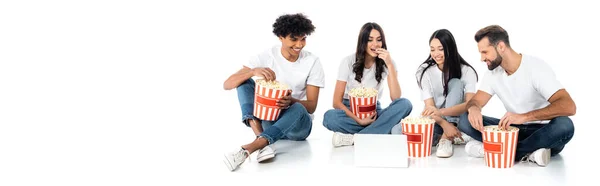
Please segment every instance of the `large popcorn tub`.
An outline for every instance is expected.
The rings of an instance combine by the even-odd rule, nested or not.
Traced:
[[[254,109],[253,115],[261,120],[270,121],[274,121],[278,119],[281,112],[281,109],[277,106],[276,102],[285,96],[291,93],[291,91],[288,86],[284,84],[277,81],[273,81],[257,80],[255,88]]]
[[[378,91],[372,88],[355,88],[350,91],[348,95],[350,102],[351,109],[352,113],[358,117],[358,118],[363,119],[371,116],[375,114],[376,110],[377,98]]]
[[[433,138],[433,132],[435,121],[429,118],[413,117],[408,117],[401,120],[402,128],[402,133],[407,136],[408,150],[408,157],[428,157],[431,153],[431,149]]]
[[[484,158],[486,166],[493,168],[511,168],[514,163],[519,129],[511,126],[506,130],[499,129],[497,126],[484,126],[484,132],[482,132],[484,149]]]

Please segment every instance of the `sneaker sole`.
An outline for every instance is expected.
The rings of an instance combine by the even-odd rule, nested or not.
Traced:
[[[227,158],[227,157],[225,154],[224,157],[225,159],[223,161],[229,170],[232,171],[234,170],[232,165]]]
[[[440,155],[439,156],[436,152],[436,156],[439,158],[448,158],[452,156],[454,154],[446,155],[448,156]]]
[[[268,154],[257,158],[257,162],[260,162],[258,163],[274,158],[275,156],[275,155],[273,152],[272,154]]]

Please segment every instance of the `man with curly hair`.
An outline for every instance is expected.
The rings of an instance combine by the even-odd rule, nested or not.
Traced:
[[[273,33],[281,40],[281,45],[277,45],[253,57],[243,65],[242,69],[230,76],[224,83],[224,90],[236,89],[242,113],[242,123],[251,128],[257,137],[250,143],[243,145],[232,152],[225,154],[224,162],[231,172],[235,170],[254,152],[258,150],[257,161],[261,162],[274,157],[276,153],[270,145],[280,139],[299,140],[304,140],[309,136],[312,126],[312,115],[316,109],[320,88],[324,88],[324,72],[318,57],[307,51],[301,50],[305,47],[307,36],[314,32],[315,28],[311,21],[302,14],[289,14],[278,17],[273,25]],[[276,80],[286,84],[291,88],[292,93],[283,97],[277,104],[282,110],[279,117],[276,121],[263,121],[253,116],[255,83],[252,77],[262,78],[266,80]]]

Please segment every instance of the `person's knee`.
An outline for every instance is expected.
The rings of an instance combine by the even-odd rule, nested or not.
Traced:
[[[254,88],[255,84],[254,80],[251,78],[247,80],[240,84],[237,88]]]
[[[570,139],[573,137],[574,133],[574,125],[572,121],[569,117],[566,117],[562,116],[564,117],[559,117],[555,118],[552,122],[556,122],[556,126],[557,130],[558,131],[560,136],[564,136],[565,139]]]
[[[394,125],[391,130],[391,134],[402,134],[403,128],[402,130],[402,125],[401,123],[397,123],[399,124]]]
[[[404,98],[399,98],[392,101],[393,102],[389,105],[392,107],[402,109],[406,109],[410,111],[412,110],[412,104],[408,99]]]
[[[448,85],[449,89],[460,89],[462,90],[464,86],[464,84],[460,79],[456,78],[453,78],[449,80]]]
[[[295,104],[290,105],[288,109],[287,107],[287,112],[290,113],[290,112],[293,113],[301,115],[305,115],[309,117],[310,117],[308,112],[304,106],[302,104],[298,103],[293,103]]]
[[[326,111],[323,118],[323,126],[328,129],[331,130],[332,124],[335,123],[336,114],[336,110],[335,109],[331,109],[327,111]]]

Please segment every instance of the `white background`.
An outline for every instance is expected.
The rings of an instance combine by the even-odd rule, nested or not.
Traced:
[[[436,29],[447,28],[454,34],[460,54],[475,67],[481,78],[487,68],[480,60],[473,36],[478,29],[497,23],[508,31],[512,47],[518,52],[538,56],[548,62],[577,104],[577,115],[572,117],[575,124],[575,136],[566,148],[570,149],[568,165],[575,167],[591,166],[590,153],[583,149],[597,146],[596,96],[598,53],[598,6],[588,2],[504,1],[481,2],[477,1],[421,1],[409,2],[377,1],[337,2],[306,0],[300,1],[198,1],[158,1],[108,0],[104,1],[0,1],[0,185],[207,185],[206,181],[218,181],[210,185],[238,182],[242,184],[296,184],[315,181],[315,177],[334,183],[353,181],[352,175],[341,175],[316,169],[301,176],[284,173],[241,174],[229,173],[221,163],[222,154],[249,141],[252,133],[239,122],[240,113],[235,91],[223,91],[222,82],[239,68],[249,57],[281,43],[272,33],[272,24],[281,14],[303,12],[314,22],[316,30],[308,39],[305,49],[319,56],[326,72],[326,87],[321,92],[313,130],[323,130],[322,115],[331,105],[338,65],[342,58],[354,52],[360,27],[367,22],[376,22],[384,28],[389,50],[398,67],[402,96],[411,100],[414,106],[413,115],[423,108],[414,74],[418,66],[429,54],[428,38]],[[499,117],[505,112],[502,104],[495,98],[484,110],[484,114]],[[230,135],[245,130],[248,136]]]

